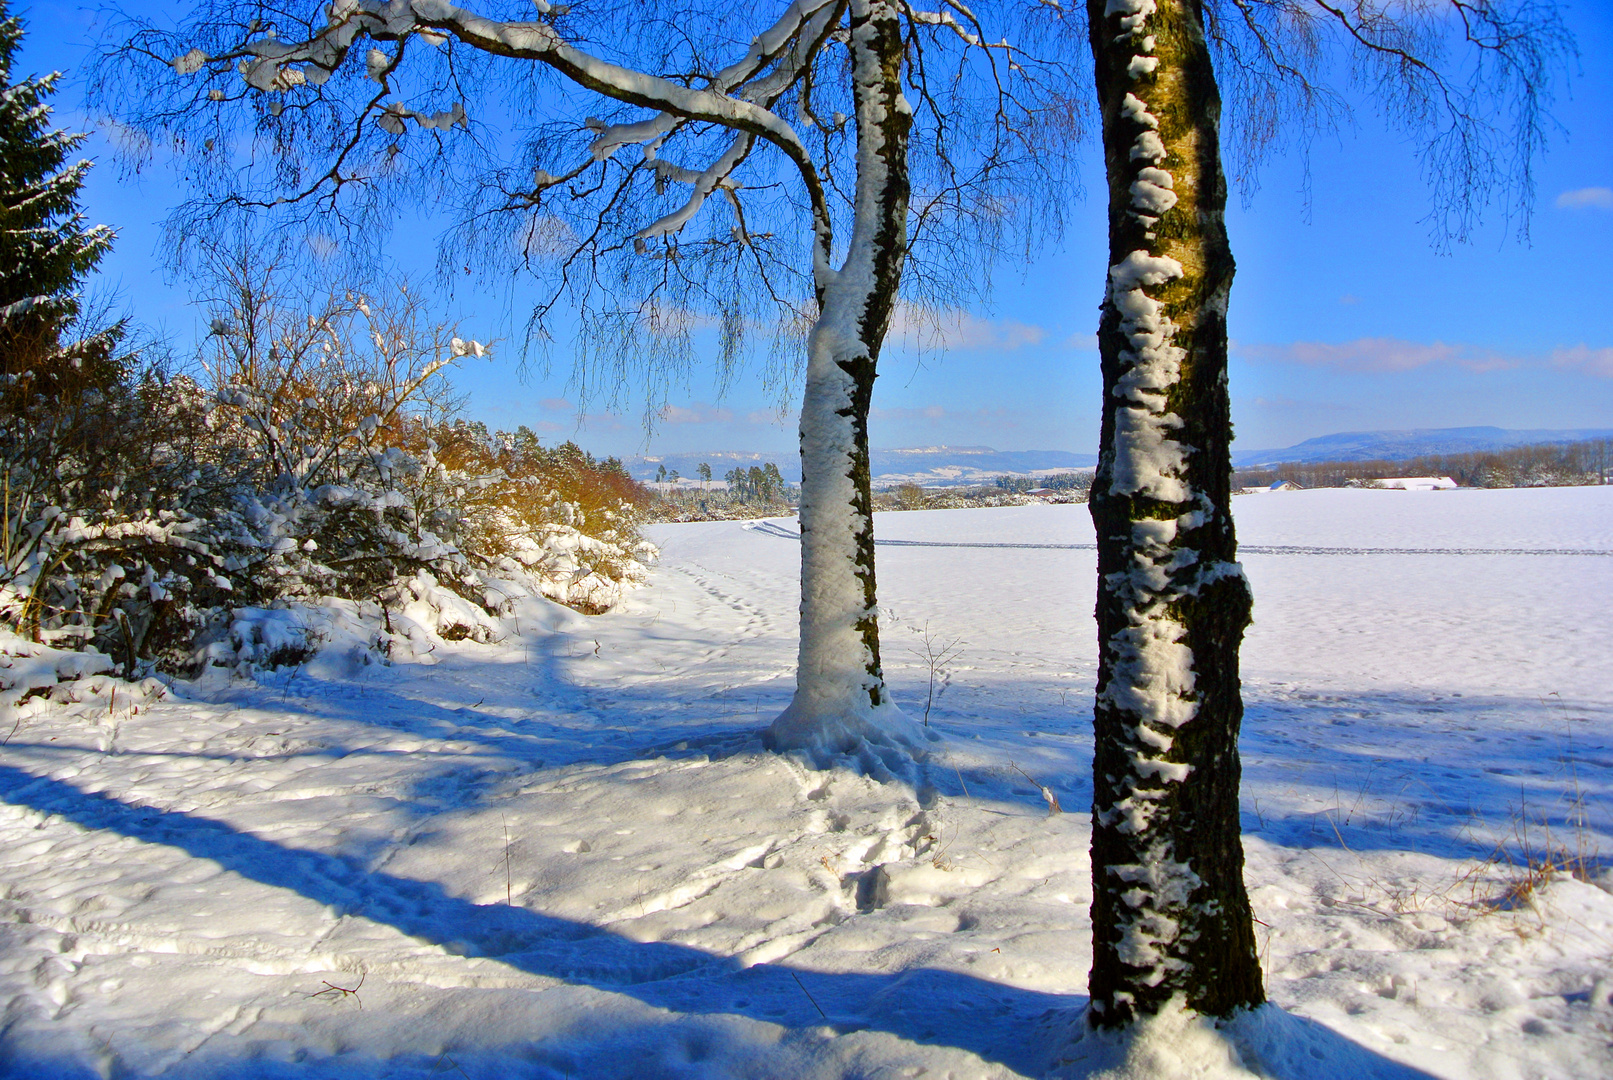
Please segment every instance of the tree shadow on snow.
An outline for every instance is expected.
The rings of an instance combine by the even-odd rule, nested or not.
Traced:
[[[1334,688],[1317,693],[1256,683],[1247,687],[1243,737],[1245,830],[1280,844],[1305,848],[1404,851],[1455,859],[1489,858],[1523,820],[1564,831],[1567,807],[1583,792],[1580,807],[1606,805],[1604,776],[1613,759],[1607,745],[1605,707],[1526,697]],[[473,655],[446,659],[438,701],[428,700],[419,679],[357,683],[300,674],[287,687],[297,711],[314,718],[397,731],[410,736],[465,745],[467,751],[435,754],[326,743],[301,755],[410,755],[422,772],[406,800],[435,813],[446,801],[465,806],[502,779],[540,769],[701,754],[714,759],[761,749],[760,730],[788,696],[787,686],[710,688],[672,679],[668,684],[592,687],[574,678],[571,636],[534,634],[520,664],[529,674],[488,687],[489,698],[458,706],[450,699],[484,692],[474,681]],[[945,735],[925,779],[946,796],[1040,808],[1042,794],[1006,764],[1010,761],[1052,788],[1067,810],[1080,811],[1090,802],[1090,720],[1063,680],[1040,686],[1016,677],[1012,693],[995,694],[991,685],[935,709],[933,725]],[[273,686],[230,691],[228,701],[259,710],[277,706]],[[1279,810],[1268,795],[1297,788],[1308,797]],[[1592,829],[1613,827],[1591,817]]]
[[[1434,694],[1414,691],[1337,691],[1276,696],[1257,690],[1248,693],[1242,741],[1244,830],[1292,847],[1412,852],[1448,859],[1488,859],[1500,848],[1514,850],[1533,833],[1533,843],[1546,844],[1548,828],[1559,839],[1576,831],[1570,821],[1582,821],[1593,833],[1613,826],[1606,813],[1609,767],[1613,764],[1606,707],[1519,696]],[[1267,792],[1289,803],[1284,812],[1254,801]]]
[[[517,655],[508,646],[486,657],[455,654],[432,666],[407,664],[369,670],[381,677],[329,678],[311,672],[279,673],[259,683],[234,686],[214,700],[253,709],[284,710],[288,703],[308,717],[395,731],[418,737],[467,743],[488,754],[534,768],[582,763],[610,765],[640,758],[702,752],[721,757],[741,744],[758,743],[760,732],[789,699],[776,687],[730,687],[713,692],[674,683],[627,687],[596,687],[574,678],[569,666],[589,659],[587,648],[572,655],[578,639],[568,634],[531,632]],[[505,676],[477,683],[474,673],[485,665]],[[452,697],[477,698],[472,705],[447,703]],[[726,691],[742,689],[744,701]],[[406,678],[385,678],[389,672]]]
[[[694,1016],[735,1014],[797,1030],[827,1025],[839,1033],[861,1030],[885,1032],[913,1042],[959,1048],[1023,1074],[1045,1068],[1046,1033],[1077,1018],[1087,999],[1023,989],[951,971],[922,968],[894,974],[825,973],[770,964],[743,967],[733,959],[666,942],[636,942],[597,927],[512,906],[474,903],[448,894],[439,884],[368,871],[352,860],[281,846],[207,817],[135,805],[0,764],[0,800],[93,829],[172,847],[256,882],[297,893],[342,915],[359,916],[460,955],[490,958],[521,972],[631,997],[644,1004]],[[1306,1024],[1317,1055],[1374,1062],[1378,1075],[1405,1080],[1426,1080],[1423,1075],[1370,1053],[1319,1025]],[[40,1075],[71,1076],[79,1066],[39,1061]]]

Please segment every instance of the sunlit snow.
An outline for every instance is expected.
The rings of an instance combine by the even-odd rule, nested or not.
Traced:
[[[414,641],[387,667],[340,647],[254,684],[217,678],[159,694],[87,672],[74,702],[34,697],[6,709],[0,752],[0,1077],[549,1077],[1245,1076],[1487,1079],[1613,1075],[1613,896],[1605,859],[1613,853],[1613,487],[1541,490],[1268,492],[1234,500],[1257,609],[1245,650],[1244,809],[1250,890],[1272,1009],[1220,1030],[1184,1014],[1162,1017],[1130,1052],[1097,1038],[1074,1042],[1090,956],[1087,864],[1095,551],[1084,505],[879,514],[876,518],[886,671],[899,706],[921,722],[931,676],[922,638],[961,644],[936,673],[926,791],[803,766],[761,750],[758,733],[792,696],[799,555],[793,520],[657,526],[663,561],[618,612],[589,619],[534,599],[500,644]],[[1585,877],[1527,873],[1528,856],[1565,863],[1584,857]],[[42,662],[11,656],[12,674],[50,684]]]

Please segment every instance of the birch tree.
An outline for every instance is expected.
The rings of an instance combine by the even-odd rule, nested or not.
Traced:
[[[917,747],[918,732],[892,704],[881,670],[866,422],[881,349],[898,302],[971,295],[991,254],[1044,232],[1064,159],[1044,146],[1072,128],[1071,78],[994,37],[964,5],[948,0],[928,11],[902,0],[799,0],[783,5],[632,3],[454,5],[443,0],[336,0],[321,9],[211,2],[176,30],[126,23],[97,83],[100,100],[138,137],[180,153],[199,195],[175,218],[176,245],[238,212],[260,212],[359,240],[392,220],[399,203],[453,199],[461,214],[442,256],[449,269],[526,267],[554,286],[531,311],[531,337],[550,335],[563,309],[578,321],[583,385],[644,383],[652,417],[666,383],[688,369],[690,330],[703,318],[718,325],[721,362],[731,362],[756,324],[780,328],[775,344],[805,350],[800,436],[802,462],[800,650],[795,698],[767,733],[773,747],[803,750],[820,761],[853,753],[869,768],[900,768]],[[1038,4],[997,4],[993,29],[1033,26]],[[516,132],[513,161],[477,169],[477,159],[505,157],[496,127]]]
[[[1110,269],[1098,335],[1105,387],[1100,460],[1089,501],[1099,540],[1098,626],[1101,662],[1097,689],[1092,861],[1094,866],[1092,1013],[1102,1023],[1124,1022],[1184,992],[1191,1007],[1219,1016],[1263,1000],[1243,867],[1238,811],[1239,643],[1251,609],[1251,594],[1238,563],[1230,509],[1230,409],[1226,380],[1226,317],[1233,265],[1224,223],[1226,187],[1219,164],[1216,90],[1204,36],[1188,3],[1094,0],[1091,19],[1110,193]]]
[[[1572,46],[1550,4],[1459,0],[1087,0],[1109,199],[1109,259],[1098,335],[1104,386],[1101,452],[1089,502],[1098,540],[1100,663],[1096,695],[1092,862],[1094,947],[1089,1023],[1114,1028],[1160,1012],[1173,1001],[1204,1014],[1224,1017],[1265,1000],[1243,867],[1238,805],[1241,702],[1237,652],[1251,612],[1251,592],[1237,559],[1230,496],[1230,409],[1227,382],[1227,316],[1234,266],[1224,215],[1228,189],[1222,166],[1222,103],[1216,69],[1230,87],[1232,151],[1246,169],[1279,137],[1302,137],[1340,117],[1346,102],[1325,77],[1341,69],[1378,95],[1388,117],[1418,136],[1435,203],[1429,222],[1436,244],[1465,238],[1492,197],[1507,194],[1509,211],[1527,221],[1532,156],[1541,148],[1545,96]]]

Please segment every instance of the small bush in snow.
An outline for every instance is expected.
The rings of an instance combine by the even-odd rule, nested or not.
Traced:
[[[380,300],[346,291],[315,296],[286,294],[274,261],[229,254],[212,260],[211,326],[201,365],[209,385],[156,372],[71,396],[29,394],[29,373],[5,376],[13,408],[0,416],[0,476],[4,489],[4,519],[0,526],[0,620],[29,642],[98,650],[130,677],[147,670],[301,663],[331,636],[308,620],[272,616],[269,610],[346,603],[341,623],[399,619],[405,633],[489,641],[501,635],[496,618],[522,597],[539,594],[589,613],[606,611],[645,577],[644,561],[655,553],[637,534],[638,513],[647,496],[615,461],[598,462],[571,444],[548,451],[525,429],[511,436],[448,420],[453,399],[443,371],[458,359],[487,351],[422,318],[422,303],[405,287]],[[391,626],[373,645],[389,649]]]

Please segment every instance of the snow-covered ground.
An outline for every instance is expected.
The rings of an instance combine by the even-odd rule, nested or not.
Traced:
[[[339,650],[259,683],[183,685],[163,700],[124,690],[6,718],[0,768],[0,1077],[986,1077],[1032,1075],[1095,1056],[1067,1043],[1089,967],[1087,860],[1094,551],[1083,505],[879,515],[885,665],[902,707],[922,718],[931,672],[923,652],[959,643],[935,678],[930,792],[809,769],[762,751],[755,732],[789,701],[798,557],[792,521],[658,526],[663,563],[623,610],[591,620],[535,601],[503,643],[443,642],[421,662],[363,666]],[[1276,1076],[1478,1079],[1613,1077],[1613,894],[1567,875],[1530,875],[1520,860],[1581,858],[1604,887],[1613,834],[1613,488],[1451,492],[1325,491],[1244,496],[1235,503],[1258,608],[1245,651],[1244,811],[1249,878],[1273,1012],[1241,1033]],[[1155,1045],[1155,1075],[1225,1075],[1192,1058],[1208,1037],[1190,1032]],[[1053,790],[1067,812],[1055,816],[1022,771]]]

